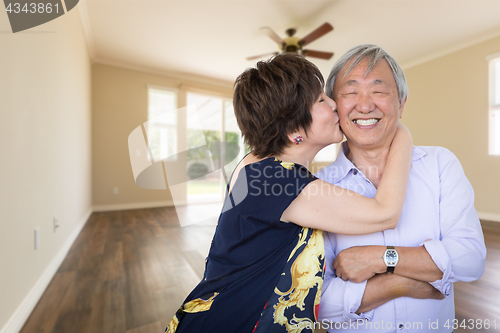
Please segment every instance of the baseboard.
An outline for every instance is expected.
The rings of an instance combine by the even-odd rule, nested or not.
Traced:
[[[482,212],[478,212],[479,219],[481,220],[497,222],[500,222],[500,214],[496,213]]]
[[[91,208],[79,222],[67,240],[62,248],[52,260],[41,276],[6,324],[0,331],[0,333],[17,333],[21,330],[23,326],[45,291],[67,254],[69,250],[88,220],[92,212]]]
[[[174,201],[159,201],[158,202],[154,202],[132,203],[125,204],[105,205],[99,205],[93,206],[93,211],[96,212],[113,211],[120,210],[143,209],[147,208],[168,207],[174,206]]]

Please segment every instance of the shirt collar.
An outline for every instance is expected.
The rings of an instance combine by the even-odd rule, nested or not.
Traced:
[[[332,179],[332,183],[338,182],[347,176],[350,171],[356,168],[352,162],[345,156],[349,151],[349,149],[346,141],[341,143],[338,154],[336,160],[329,166],[328,171]]]
[[[340,181],[347,176],[350,171],[354,169],[360,172],[350,160],[345,156],[349,152],[349,148],[346,140],[341,144],[336,160],[331,164],[334,170],[333,178],[335,183]],[[418,160],[427,154],[426,152],[419,147],[414,145],[412,153],[412,163]]]
[[[413,162],[421,158],[427,154],[424,150],[417,146],[415,146],[413,147],[412,156],[412,162]]]

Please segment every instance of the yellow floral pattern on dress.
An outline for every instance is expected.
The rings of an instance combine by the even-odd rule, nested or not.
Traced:
[[[212,296],[206,300],[204,300],[200,298],[190,301],[184,305],[184,312],[193,313],[201,312],[209,310],[212,304],[214,299],[218,294],[216,291],[213,296]]]
[[[178,313],[180,312],[195,313],[199,312],[208,311],[212,304],[214,299],[218,294],[216,291],[211,297],[205,300],[200,298],[187,302],[184,306],[179,309]],[[176,330],[179,324],[179,320],[176,313],[172,319],[165,331],[165,333],[175,333]]]
[[[280,160],[279,161],[276,157],[274,161],[276,161],[280,162],[280,166],[281,165],[286,169],[291,170],[292,168],[295,164],[296,163],[290,162],[285,162]]]
[[[293,314],[293,325],[285,315],[285,310],[292,307],[296,307],[302,311],[305,309],[305,300],[308,295],[311,288],[317,287],[314,304],[316,309],[319,306],[324,268],[320,261],[324,259],[324,247],[322,230],[313,230],[312,234],[301,254],[296,258],[291,267],[291,278],[292,284],[288,291],[283,292],[275,287],[275,293],[281,296],[278,301],[274,306],[274,322],[286,327],[287,332],[296,333],[300,332],[305,328],[314,330],[314,322],[309,318],[298,318]],[[299,241],[289,257],[288,262],[292,258],[294,254],[301,246],[305,244],[309,229],[304,227],[299,235]]]
[[[174,333],[176,331],[179,324],[179,321],[176,315],[174,315],[174,316],[167,327],[165,331],[165,333]]]

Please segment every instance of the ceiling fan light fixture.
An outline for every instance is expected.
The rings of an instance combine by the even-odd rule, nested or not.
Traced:
[[[292,28],[285,30],[288,37],[281,39],[281,37],[274,32],[271,28],[267,27],[260,28],[262,31],[278,44],[279,49],[283,53],[293,52],[306,56],[328,60],[333,56],[333,52],[329,52],[310,50],[303,50],[302,47],[312,42],[334,29],[329,23],[325,23],[303,38],[295,37],[296,29]],[[253,56],[246,59],[253,60],[259,58],[260,56]],[[264,54],[263,56],[267,56],[269,54]]]
[[[298,49],[300,49],[301,45],[300,47],[299,42],[300,38],[291,36],[293,37],[287,37],[283,39],[285,46],[285,48],[289,48],[287,47],[292,46]]]

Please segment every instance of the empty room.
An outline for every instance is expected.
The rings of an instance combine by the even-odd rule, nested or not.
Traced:
[[[38,2],[4,0],[0,25],[0,333],[284,332],[500,332],[500,19],[500,0],[42,0]]]

